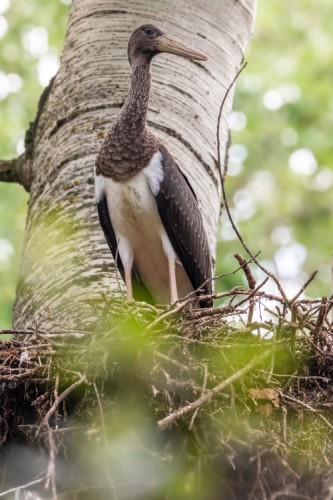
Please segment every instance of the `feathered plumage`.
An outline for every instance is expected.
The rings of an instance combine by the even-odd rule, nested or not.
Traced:
[[[170,303],[201,287],[202,293],[210,294],[212,290],[211,280],[212,276],[211,257],[208,243],[196,197],[193,189],[167,149],[147,127],[147,115],[151,81],[151,59],[160,52],[169,52],[191,59],[205,60],[205,56],[182,45],[170,37],[159,27],[152,25],[143,25],[134,31],[129,40],[128,55],[132,70],[130,90],[120,113],[111,128],[102,146],[96,162],[95,173],[96,198],[101,225],[114,258],[126,285],[128,298],[159,303]],[[211,306],[211,301],[200,302],[203,307]]]

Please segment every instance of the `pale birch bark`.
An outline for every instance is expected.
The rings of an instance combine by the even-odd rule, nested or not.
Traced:
[[[34,143],[31,192],[24,248],[14,313],[14,327],[19,328],[33,327],[36,322],[47,321],[50,329],[78,326],[92,315],[86,299],[102,297],[103,293],[120,296],[112,258],[99,225],[94,199],[93,166],[102,141],[113,119],[119,111],[128,90],[130,68],[127,59],[127,40],[134,28],[146,22],[158,24],[189,46],[206,54],[209,60],[204,63],[195,63],[170,55],[158,55],[153,62],[153,80],[149,116],[149,126],[165,143],[190,180],[198,197],[213,253],[215,255],[216,233],[220,210],[220,182],[216,162],[216,132],[219,107],[229,85],[239,68],[253,28],[256,0],[128,0],[73,0],[61,65],[38,120]],[[221,128],[221,157],[224,157],[227,140],[227,120],[232,104],[232,91],[224,107]]]

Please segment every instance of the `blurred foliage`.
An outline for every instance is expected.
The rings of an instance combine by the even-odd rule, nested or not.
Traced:
[[[234,210],[235,218],[244,238],[253,252],[261,251],[261,257],[272,269],[277,264],[281,273],[281,263],[285,265],[285,280],[291,289],[298,287],[312,270],[319,269],[319,276],[309,289],[309,294],[313,296],[329,293],[330,256],[333,251],[330,242],[333,223],[330,195],[332,180],[332,149],[330,132],[333,120],[332,77],[333,46],[331,42],[332,21],[330,0],[301,0],[290,8],[288,1],[259,2],[254,36],[245,55],[249,64],[238,80],[234,106],[234,111],[242,113],[240,120],[244,124],[232,126],[232,143],[247,148],[231,150],[232,160],[226,186],[230,205]],[[0,72],[20,75],[22,87],[1,100],[0,143],[0,159],[11,158],[21,151],[24,132],[35,114],[42,87],[39,75],[41,58],[48,54],[60,56],[62,48],[68,14],[68,1],[12,0],[9,9],[1,14],[8,21],[8,29],[1,41]],[[11,322],[11,309],[14,298],[28,197],[20,186],[0,184],[0,327],[9,327]],[[237,267],[232,254],[237,251],[244,253],[228,226],[223,215],[217,263],[217,273],[226,272]],[[47,29],[48,45],[43,54],[26,49],[25,34],[35,27]],[[308,148],[305,164],[313,154],[311,174],[295,173],[289,166],[290,155],[301,148]],[[238,278],[231,276],[218,282],[217,289],[226,289],[239,283]]]

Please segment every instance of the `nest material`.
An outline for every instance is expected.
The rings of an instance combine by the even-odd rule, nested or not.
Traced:
[[[225,102],[244,65],[233,79],[221,103],[216,133],[217,145],[217,166],[220,172],[223,203],[232,226],[245,250],[267,277],[262,283],[256,284],[247,262],[239,255],[235,256],[246,276],[248,287],[239,287],[213,296],[224,301],[222,306],[207,310],[194,310],[191,297],[170,308],[158,309],[141,304],[133,305],[91,301],[97,321],[77,331],[52,330],[52,334],[38,324],[33,332],[6,331],[25,342],[8,341],[0,343],[0,444],[8,443],[0,457],[0,471],[14,472],[11,480],[0,474],[0,485],[8,484],[8,491],[0,491],[0,497],[31,498],[167,498],[244,499],[331,498],[333,479],[330,471],[333,461],[331,439],[333,430],[332,405],[332,297],[313,301],[300,298],[314,274],[292,299],[288,298],[276,277],[265,269],[247,247],[232,219],[225,193],[224,184],[227,168],[227,155],[223,167],[220,155],[220,120]],[[110,462],[117,468],[109,453],[114,428],[117,440],[125,421],[132,429],[143,416],[149,419],[151,440],[145,445],[138,439],[140,447],[153,456],[152,471],[156,462],[170,465],[168,481],[159,488],[131,492],[119,491],[110,471]],[[22,449],[11,459],[17,440],[44,449],[44,463],[38,450],[38,469],[24,482],[19,472]],[[275,281],[279,294],[272,295],[262,291],[267,279]],[[60,457],[66,458],[66,472],[74,462],[71,479],[62,475]],[[89,453],[101,459],[88,470],[83,467]],[[92,448],[90,441],[102,444],[108,452],[103,458],[108,467],[103,470],[102,447]],[[78,435],[83,444],[79,448],[74,438]],[[255,312],[265,312],[258,322]],[[129,470],[125,481],[131,482]]]
[[[56,470],[56,458],[68,446],[70,434],[87,433],[92,418],[94,431],[108,440],[109,431],[105,416],[113,408],[115,420],[122,420],[115,407],[120,408],[124,401],[136,410],[148,407],[155,426],[165,435],[175,431],[178,440],[184,440],[183,459],[194,467],[199,460],[205,477],[212,475],[212,499],[229,490],[229,498],[321,498],[330,487],[331,475],[322,475],[333,463],[331,440],[333,429],[332,408],[332,346],[331,299],[309,300],[300,298],[305,286],[291,300],[281,295],[271,295],[261,290],[266,280],[257,286],[246,262],[238,256],[238,260],[247,277],[248,287],[239,287],[215,296],[226,301],[219,307],[206,310],[193,309],[191,297],[170,308],[157,309],[148,305],[90,302],[99,321],[76,331],[51,334],[37,327],[28,340],[2,342],[0,351],[1,429],[1,443],[19,438],[26,442],[42,444],[50,457],[46,475],[37,485],[48,487],[55,499],[60,488]],[[169,443],[160,446],[158,453],[160,460],[174,460],[178,449],[172,436]],[[254,320],[257,309],[262,311],[262,321]],[[218,480],[221,469],[229,472]]]

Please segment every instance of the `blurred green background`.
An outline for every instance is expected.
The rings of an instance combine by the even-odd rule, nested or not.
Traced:
[[[238,80],[233,113],[230,119],[232,142],[227,190],[234,218],[245,240],[253,252],[261,251],[260,258],[268,268],[278,273],[288,293],[293,294],[314,269],[319,269],[319,275],[306,292],[310,296],[330,294],[330,264],[332,249],[330,242],[333,226],[330,198],[333,181],[332,148],[333,102],[332,85],[333,81],[332,0],[301,0],[292,6],[285,0],[259,1],[255,33],[246,55],[248,66]],[[0,110],[0,159],[11,158],[22,152],[24,133],[35,114],[38,100],[43,88],[57,69],[62,48],[68,14],[68,0],[28,0],[0,0]],[[20,186],[0,183],[0,329],[11,327],[11,315],[23,239],[28,196]],[[232,254],[237,250],[243,252],[224,214],[219,234],[217,273],[227,272],[237,267]],[[217,289],[225,289],[239,283],[239,275],[218,281]]]

